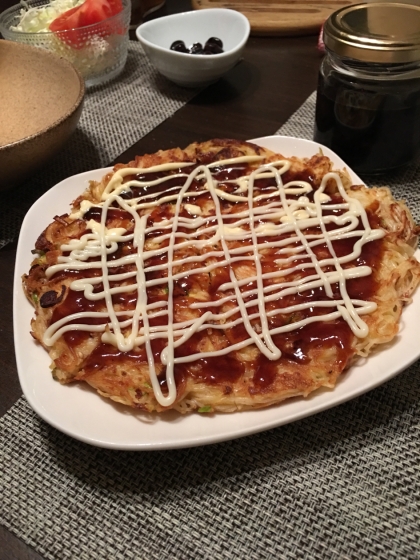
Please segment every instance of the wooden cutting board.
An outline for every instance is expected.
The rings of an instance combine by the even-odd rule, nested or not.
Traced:
[[[330,14],[338,9],[355,2],[344,0],[327,1],[319,0],[285,0],[281,1],[275,0],[192,0],[193,9],[218,8],[228,8],[236,10],[242,13],[249,19],[251,26],[251,35],[305,35],[318,33],[324,21],[328,18]]]

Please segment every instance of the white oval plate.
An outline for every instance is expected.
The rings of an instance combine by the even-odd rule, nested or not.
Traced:
[[[334,390],[320,390],[308,398],[293,399],[271,408],[228,414],[205,415],[195,414],[184,416],[171,412],[161,415],[145,415],[102,398],[85,384],[61,385],[53,379],[49,368],[50,360],[44,349],[33,340],[30,334],[30,322],[33,315],[33,308],[25,297],[21,283],[21,275],[28,271],[33,257],[31,251],[38,236],[49,223],[54,215],[68,212],[70,203],[88,186],[88,181],[101,178],[108,169],[100,169],[83,173],[66,179],[44,194],[30,209],[22,225],[17,252],[14,286],[14,330],[16,357],[20,382],[25,396],[31,406],[46,422],[68,435],[92,445],[114,449],[147,450],[183,448],[214,443],[245,436],[280,426],[317,413],[354,398],[384,383],[406,368],[420,356],[420,345],[418,339],[418,317],[420,313],[420,298],[418,294],[403,313],[401,331],[393,344],[353,367],[341,377]],[[318,152],[320,146],[311,141],[287,137],[274,136],[252,140],[256,143],[287,156],[309,157]],[[323,152],[341,169],[346,164],[328,149],[322,146]],[[355,174],[351,173],[355,182],[362,182]]]

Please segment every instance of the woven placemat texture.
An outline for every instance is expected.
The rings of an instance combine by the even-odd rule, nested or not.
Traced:
[[[41,421],[22,397],[0,421],[0,481],[2,490],[0,521],[47,559],[178,560],[212,559],[280,560],[301,559],[356,560],[418,560],[420,556],[420,366],[418,362],[386,384],[363,396],[318,415],[257,435],[212,446],[180,450],[149,452],[113,451],[91,447],[68,437]],[[305,119],[314,107],[311,98],[279,132],[304,136],[298,126],[301,114],[304,128],[313,126]]]
[[[140,44],[130,40],[127,62],[122,74],[110,83],[89,89],[86,94],[82,113],[77,129],[61,152],[41,170],[19,187],[2,193],[2,204],[0,210],[0,248],[17,238],[23,218],[29,208],[41,195],[60,181],[77,173],[106,166],[124,151],[174,113],[196,94],[197,90],[191,90],[179,87],[162,77],[149,62]]]

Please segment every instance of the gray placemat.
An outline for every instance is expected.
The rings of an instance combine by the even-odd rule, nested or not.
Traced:
[[[144,560],[247,559],[415,560],[420,559],[420,364],[416,363],[391,381],[364,396],[318,415],[257,435],[217,445],[183,450],[151,452],[119,452],[90,447],[65,436],[39,419],[22,397],[1,420],[0,478],[2,491],[0,519],[5,526],[48,559],[137,559]],[[310,137],[313,102],[310,98],[279,132]]]
[[[35,174],[21,186],[1,193],[2,203],[0,209],[0,248],[17,238],[23,218],[30,206],[45,192],[60,181],[74,174],[108,165],[119,155],[173,114],[199,91],[181,88],[161,77],[149,62],[140,44],[130,40],[127,62],[122,74],[107,84],[89,89],[86,94],[82,113],[77,129],[61,152],[41,170]]]

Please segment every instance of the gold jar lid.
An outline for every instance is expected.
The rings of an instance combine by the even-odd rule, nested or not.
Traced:
[[[420,5],[385,2],[377,3],[364,3],[351,5],[338,10],[329,17],[324,26],[324,42],[327,48],[342,57],[349,58],[364,62],[391,64],[397,64],[420,61]]]

